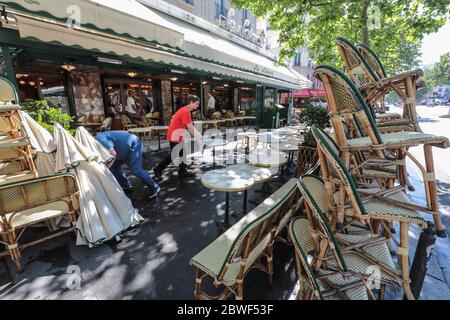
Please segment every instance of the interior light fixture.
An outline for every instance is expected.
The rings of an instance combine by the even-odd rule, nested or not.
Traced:
[[[23,77],[28,77],[28,74],[22,74],[18,73],[17,75],[16,73],[16,78],[20,78],[19,79]]]
[[[100,62],[112,64],[117,65],[122,65],[123,63],[123,61],[115,59],[108,58],[104,57],[97,57],[97,61]]]
[[[238,83],[244,83],[244,81],[238,80],[235,81]]]
[[[137,74],[137,72],[129,72],[126,74],[130,77],[134,78]]]
[[[226,88],[230,85],[226,83],[222,86],[224,86]]]
[[[34,81],[30,81],[29,84],[29,85],[34,86],[35,84],[35,82]]]
[[[217,80],[224,80],[222,78],[218,77],[212,77],[212,79]]]
[[[61,68],[69,72],[70,72],[76,69],[76,67],[71,64],[65,64],[61,65]]]
[[[175,82],[176,81],[179,79],[176,77],[170,77],[170,80]]]
[[[20,83],[22,85],[26,84],[26,81],[22,80],[18,83]]]
[[[44,84],[45,83],[41,81],[39,82],[40,86],[43,86]]]
[[[209,83],[207,81],[203,81],[202,84],[205,85]]]
[[[182,74],[186,74],[187,72],[182,70],[172,69],[170,71],[171,73]]]

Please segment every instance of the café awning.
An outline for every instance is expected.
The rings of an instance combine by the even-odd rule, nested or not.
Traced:
[[[72,0],[61,0],[56,7],[53,1],[42,0],[35,4],[16,0],[4,1],[10,6],[17,20],[20,37],[26,40],[41,41],[52,44],[80,48],[98,52],[118,55],[185,69],[199,71],[217,76],[259,83],[265,85],[296,90],[309,85],[310,81],[292,69],[284,66],[276,66],[273,60],[264,55],[212,34],[201,28],[148,7],[136,1]],[[66,20],[76,17],[78,4],[81,11],[81,22],[69,28]],[[145,31],[146,28],[153,31]]]

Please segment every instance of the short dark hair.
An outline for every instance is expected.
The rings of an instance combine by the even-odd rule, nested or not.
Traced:
[[[188,98],[188,104],[198,102],[196,101],[200,101],[199,97],[195,95],[189,95]]]

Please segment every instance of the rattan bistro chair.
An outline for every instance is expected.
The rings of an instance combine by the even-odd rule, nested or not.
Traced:
[[[422,211],[423,208],[410,202],[404,191],[404,187],[388,189],[379,189],[375,188],[361,189],[357,189],[357,185],[354,179],[340,158],[331,146],[331,143],[321,129],[313,127],[313,134],[318,144],[319,157],[322,164],[327,164],[322,167],[327,193],[327,198],[330,203],[341,210],[343,216],[351,217],[360,221],[372,224],[373,232],[378,234],[378,228],[383,225],[383,232],[396,243],[397,247],[403,280],[403,284],[406,296],[410,299],[414,299],[409,286],[408,252],[409,246],[409,225],[413,223],[416,224],[423,229],[427,227],[427,223],[418,210]],[[392,235],[387,222],[399,222],[400,226],[400,243]],[[332,166],[337,176],[331,176],[328,171],[328,166]],[[338,211],[335,221],[343,221],[343,218],[339,216],[340,212]],[[364,195],[364,199],[359,195]],[[335,194],[338,195],[336,200]]]
[[[417,118],[416,105],[416,90],[419,84],[419,79],[424,73],[420,70],[416,70],[408,72],[391,77],[387,77],[378,58],[379,67],[376,67],[377,72],[372,69],[370,63],[361,53],[355,45],[346,39],[339,37],[336,40],[340,51],[344,61],[345,67],[352,81],[364,96],[368,105],[373,107],[380,106],[381,114],[376,116],[382,132],[389,132],[406,130],[421,131]],[[384,113],[384,96],[393,90],[404,102],[403,115],[390,113],[388,114]],[[369,61],[373,62],[373,58]]]
[[[326,94],[333,127],[344,165],[348,168],[352,153],[363,151],[372,152],[381,159],[385,159],[387,153],[391,153],[396,159],[398,179],[402,185],[406,185],[406,164],[405,159],[407,155],[413,161],[422,173],[427,201],[427,207],[420,207],[422,212],[432,213],[438,236],[446,237],[445,229],[441,221],[438,202],[432,150],[433,146],[445,149],[449,147],[449,140],[445,137],[419,132],[408,131],[383,134],[379,132],[371,113],[361,95],[354,85],[342,72],[331,66],[318,66],[313,74],[323,82]],[[360,137],[346,137],[346,120],[356,120],[366,136]],[[423,145],[425,164],[422,163],[407,151],[410,147]]]
[[[196,276],[195,295],[196,299],[225,299],[233,294],[237,300],[243,300],[243,284],[245,276],[252,268],[257,268],[268,274],[270,284],[272,283],[273,267],[273,243],[282,226],[285,226],[296,208],[299,200],[299,193],[296,183],[296,179],[291,179],[254,209],[248,213],[229,229],[191,259],[190,264],[196,268]],[[219,295],[215,296],[210,295],[201,288],[204,277],[210,277],[216,287],[223,286],[224,288]]]
[[[298,181],[298,186],[305,200],[307,216],[310,221],[312,226],[316,229],[320,241],[320,246],[319,255],[316,260],[317,267],[325,267],[336,268],[341,272],[354,274],[363,277],[370,277],[370,266],[377,265],[381,270],[380,276],[381,284],[387,284],[392,286],[396,289],[400,289],[399,285],[402,280],[401,273],[396,270],[388,247],[386,238],[370,232],[370,230],[363,225],[359,224],[348,224],[345,229],[345,233],[334,233],[330,223],[331,211],[327,197],[327,192],[324,181],[317,176],[309,175],[303,175]],[[380,288],[381,292],[380,298],[383,298],[384,289]],[[329,258],[330,256],[334,258],[330,263]]]
[[[293,219],[289,226],[289,236],[294,246],[295,252],[296,269],[299,285],[299,289],[297,293],[297,299],[306,300],[368,300],[368,296],[365,282],[360,278],[352,276],[345,278],[340,274],[327,270],[316,268],[309,263],[308,254],[316,249],[314,236],[315,232],[310,226],[308,220],[303,217],[298,217]]]
[[[77,219],[77,212],[79,208],[78,193],[78,187],[76,177],[68,173],[62,173],[35,179],[0,185],[0,232],[2,239],[1,243],[6,246],[6,251],[0,253],[0,256],[10,255],[19,270],[22,270],[21,255],[21,251],[26,248],[69,232],[76,232],[75,227]],[[71,227],[31,241],[27,243],[23,244],[19,242],[25,230],[31,227],[41,226],[46,226],[45,222],[58,217],[63,217],[71,223]]]

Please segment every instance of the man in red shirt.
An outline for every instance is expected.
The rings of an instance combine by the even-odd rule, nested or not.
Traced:
[[[177,111],[172,118],[167,133],[167,138],[170,144],[171,151],[167,157],[154,167],[154,175],[159,179],[161,179],[163,170],[175,159],[172,159],[172,151],[176,146],[180,149],[179,156],[183,157],[183,145],[186,133],[186,130],[196,139],[198,143],[202,143],[202,135],[193,127],[191,116],[191,112],[197,109],[199,106],[200,101],[198,97],[194,95],[190,95],[188,98],[188,104]],[[182,160],[179,165],[179,177],[183,177],[187,175],[186,165]]]

